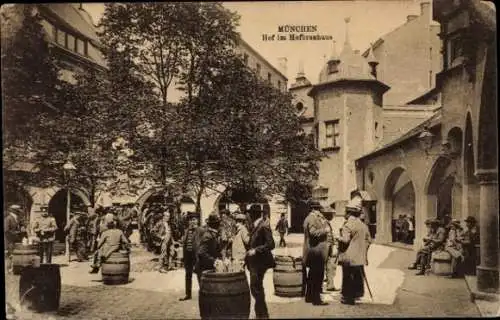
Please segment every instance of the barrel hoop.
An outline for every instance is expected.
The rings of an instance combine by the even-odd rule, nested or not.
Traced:
[[[113,274],[107,273],[102,273],[103,276],[120,276],[129,275],[129,273],[111,273]]]
[[[272,272],[277,273],[297,273],[297,274],[301,273],[301,270],[284,270],[276,269]]]
[[[210,278],[202,277],[202,279],[207,280],[209,279],[209,282],[214,283],[233,283],[238,282],[235,280],[244,281],[246,282],[246,277],[230,278]]]
[[[200,291],[200,295],[208,296],[223,297],[234,297],[250,295],[250,294],[248,291],[239,293],[235,293],[231,294],[227,293],[216,293],[212,292],[208,293],[206,292]]]
[[[280,287],[287,288],[302,287],[302,284],[291,285],[287,285],[275,284],[276,289],[277,288],[282,288]]]
[[[116,261],[118,262],[112,261],[107,261],[102,264],[130,264],[130,262],[128,261]]]

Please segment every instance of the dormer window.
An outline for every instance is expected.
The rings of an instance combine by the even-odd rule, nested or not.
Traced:
[[[333,60],[329,60],[331,61],[328,61],[328,74],[338,73],[338,61]]]
[[[304,107],[302,102],[298,102],[296,105],[297,112],[300,112],[298,113],[303,112],[301,111],[305,108]]]

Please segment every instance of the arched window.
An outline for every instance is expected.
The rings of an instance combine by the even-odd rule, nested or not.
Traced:
[[[302,102],[298,102],[296,105],[296,108],[298,112],[301,112],[304,108],[303,104]]]

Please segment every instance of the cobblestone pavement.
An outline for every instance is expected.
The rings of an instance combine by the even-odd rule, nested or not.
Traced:
[[[424,316],[479,316],[477,308],[469,299],[469,294],[464,279],[452,279],[431,275],[423,277],[414,276],[414,272],[406,269],[414,257],[415,252],[373,244],[369,253],[370,265],[365,269],[375,299],[371,300],[368,294],[355,306],[347,306],[339,303],[339,293],[324,295],[324,299],[330,303],[328,306],[314,307],[299,298],[280,298],[273,294],[272,270],[265,275],[265,291],[271,318],[351,317]],[[149,270],[155,267],[154,255],[141,249],[135,248],[132,253],[131,260],[133,264],[129,284],[117,286],[107,286],[100,282],[100,275],[88,274],[89,267],[88,263],[73,263],[61,267],[62,281],[61,306],[56,313],[36,314],[23,315],[20,319],[188,319],[199,318],[197,281],[193,280],[193,300],[181,302],[177,300],[184,295],[184,273],[182,269],[163,274]],[[18,288],[19,276],[6,275],[6,300],[16,307],[18,303]],[[289,248],[276,248],[275,254],[301,256],[301,235],[289,236]],[[341,270],[339,267],[335,281],[339,288],[341,284]],[[137,268],[142,265],[148,267]],[[56,260],[63,259],[57,256]]]

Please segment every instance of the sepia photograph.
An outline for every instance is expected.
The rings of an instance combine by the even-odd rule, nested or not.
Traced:
[[[301,1],[11,3],[0,6],[1,52],[5,320],[107,319],[232,319],[478,317],[500,317],[499,263],[498,115],[496,6],[493,1],[469,0],[321,0]]]

